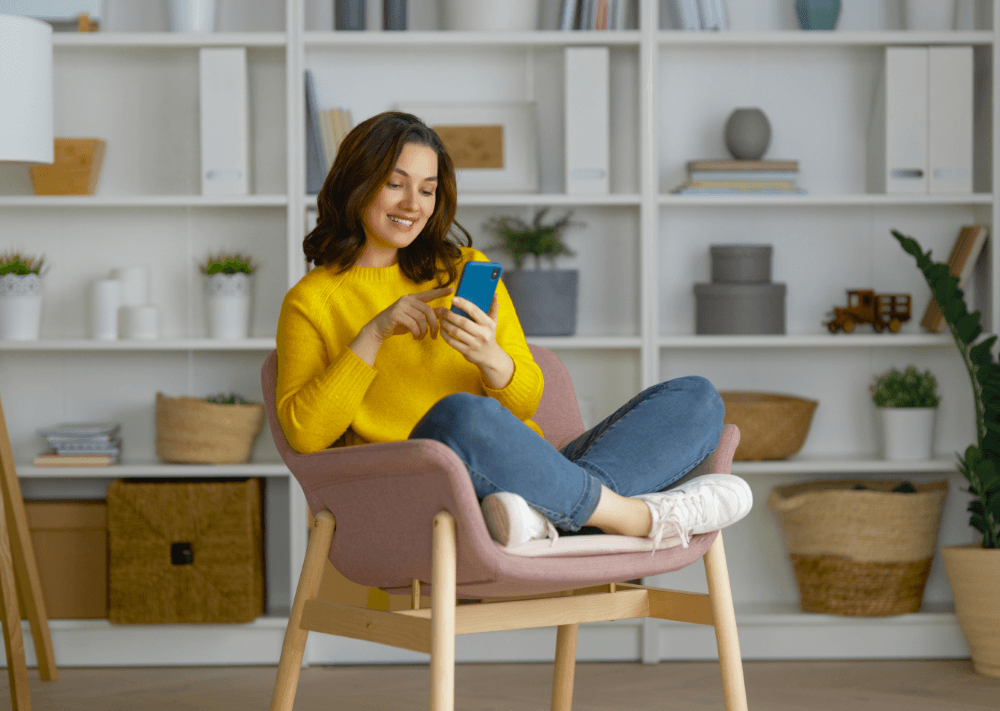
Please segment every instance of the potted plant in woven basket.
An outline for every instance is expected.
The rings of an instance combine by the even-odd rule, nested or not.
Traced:
[[[929,460],[932,454],[935,414],[940,401],[936,391],[937,381],[929,370],[921,373],[912,365],[902,372],[894,368],[876,377],[870,388],[873,401],[878,411],[882,438],[883,458],[887,460]]]
[[[954,339],[970,378],[973,391],[977,440],[958,459],[958,468],[968,482],[970,524],[981,536],[981,541],[961,546],[942,546],[942,555],[955,602],[956,613],[971,650],[973,663],[977,672],[990,677],[1000,678],[1000,545],[1000,403],[1000,367],[992,351],[997,335],[981,339],[980,312],[969,313],[962,290],[958,286],[958,278],[951,274],[947,264],[933,262],[929,250],[925,254],[917,241],[894,230],[892,234],[900,243],[903,249],[914,257],[932,292]]]
[[[572,212],[568,211],[562,218],[546,223],[545,218],[549,208],[538,210],[530,224],[517,217],[505,216],[493,217],[483,225],[484,229],[493,234],[500,240],[495,249],[502,249],[514,260],[516,269],[508,271],[503,278],[525,334],[537,336],[566,336],[575,334],[576,324],[578,281],[578,269],[554,269],[557,256],[574,254],[562,243],[562,234],[571,226],[583,226],[572,221]],[[535,264],[535,269],[523,269],[522,264],[529,255],[533,255]],[[553,269],[541,269],[542,257],[552,262]]]
[[[17,252],[7,252],[0,255],[0,340],[34,340],[39,337],[42,300],[42,269],[44,261],[43,257],[23,255]]]
[[[221,394],[202,399],[186,397],[169,397],[158,391],[156,398],[156,449],[158,457],[165,462],[199,464],[239,464],[249,461],[253,444],[262,427],[264,416],[263,404],[249,402],[235,394]]]
[[[207,330],[209,338],[228,339],[243,339],[249,337],[253,308],[253,284],[252,277],[257,268],[251,257],[241,254],[216,253],[208,255],[199,268],[205,276],[204,291]]]

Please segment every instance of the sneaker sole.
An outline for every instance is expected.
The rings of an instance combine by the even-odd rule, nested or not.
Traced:
[[[510,527],[506,507],[501,503],[497,497],[491,495],[486,497],[483,502],[484,516],[489,533],[494,540],[506,547],[510,539]]]

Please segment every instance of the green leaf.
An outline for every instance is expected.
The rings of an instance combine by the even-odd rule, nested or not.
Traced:
[[[975,341],[981,333],[982,329],[980,325],[980,312],[973,312],[975,313],[963,315],[956,324],[956,330],[960,339],[964,343],[968,345]]]
[[[986,520],[982,515],[975,514],[970,517],[970,525],[975,528],[983,534],[986,535],[990,528]]]
[[[989,498],[989,509],[994,519],[1000,520],[1000,495],[994,495]]]
[[[995,463],[992,460],[984,459],[977,464],[975,468],[976,479],[984,490],[989,491],[992,485],[996,484],[1000,479]]]
[[[981,516],[985,515],[984,514],[984,509],[983,505],[981,501],[977,499],[970,502],[966,510],[971,513]]]
[[[965,450],[964,465],[972,469],[982,460],[982,454],[978,447],[974,445],[971,445]]]
[[[991,362],[992,358],[991,350],[997,339],[997,335],[992,335],[971,348],[969,352],[970,359],[974,364],[979,365]]]

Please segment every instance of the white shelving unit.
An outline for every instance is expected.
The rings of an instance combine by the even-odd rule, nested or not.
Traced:
[[[0,169],[0,215],[6,244],[45,254],[49,263],[41,341],[0,344],[0,386],[26,497],[101,497],[109,480],[119,477],[262,476],[266,480],[268,614],[250,625],[114,626],[102,621],[52,621],[59,665],[208,664],[275,663],[305,544],[305,501],[264,431],[248,465],[220,469],[155,463],[154,393],[201,395],[224,390],[259,398],[259,367],[273,343],[281,297],[305,272],[300,240],[316,197],[305,194],[303,70],[314,72],[320,107],[348,106],[357,120],[411,101],[535,101],[538,117],[540,192],[531,194],[460,194],[458,218],[482,249],[490,244],[480,225],[493,214],[530,215],[541,206],[572,211],[586,226],[567,235],[576,256],[562,262],[582,272],[577,336],[528,340],[558,352],[573,376],[586,417],[597,421],[645,386],[679,375],[704,374],[721,390],[761,390],[797,394],[820,401],[804,450],[785,462],[738,462],[733,470],[749,480],[757,506],[725,537],[744,658],[968,656],[940,561],[934,562],[921,613],[876,621],[803,614],[777,519],[764,503],[772,486],[809,478],[947,478],[951,484],[939,544],[971,541],[954,454],[974,439],[970,387],[949,337],[924,334],[916,324],[930,295],[912,261],[888,234],[891,227],[913,235],[943,259],[962,224],[996,224],[1000,101],[994,45],[999,11],[989,0],[960,3],[959,30],[942,33],[902,32],[897,2],[845,1],[838,32],[798,32],[789,3],[776,0],[729,3],[732,32],[683,32],[666,29],[654,0],[639,0],[640,29],[620,32],[554,32],[558,1],[543,0],[542,31],[525,33],[438,32],[436,0],[411,0],[411,32],[333,32],[329,0],[241,0],[220,4],[220,32],[209,35],[171,34],[160,10],[107,0],[107,21],[98,34],[55,36],[56,135],[105,137],[109,142],[97,196],[35,198],[25,172]],[[975,194],[960,196],[896,196],[868,192],[866,129],[887,45],[973,45],[976,59]],[[197,56],[201,46],[248,47],[253,175],[250,196],[203,198],[198,187]],[[788,284],[787,336],[695,336],[692,283],[709,280],[710,243],[773,243],[775,281]],[[566,195],[563,190],[563,50],[578,45],[609,46],[611,55],[611,192],[605,196]],[[674,196],[688,160],[726,156],[721,129],[733,107],[760,105],[772,120],[771,158],[799,159],[807,196],[718,198]],[[904,463],[881,461],[867,386],[875,373],[912,362],[935,373],[944,394],[932,462]],[[161,341],[97,343],[86,338],[84,295],[88,284],[111,268],[137,263],[154,266],[153,301],[161,308]],[[205,339],[196,262],[210,249],[241,248],[260,260],[252,339],[232,344]],[[579,644],[580,659],[636,660],[713,658],[711,630],[648,620],[583,626]],[[73,418],[123,421],[125,464],[106,470],[42,470],[28,464],[40,445],[34,428]],[[828,334],[820,323],[849,287],[913,293],[915,317],[900,334]],[[555,632],[537,630],[459,638],[460,661],[550,660]],[[425,662],[425,657],[365,643],[313,635],[307,651],[311,663]],[[1000,250],[992,250],[974,289],[987,330],[1000,331],[1000,301],[993,276],[1000,273]],[[653,584],[704,590],[704,574],[697,564]]]

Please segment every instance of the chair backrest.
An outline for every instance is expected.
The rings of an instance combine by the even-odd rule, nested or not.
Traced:
[[[552,352],[544,348],[532,345],[530,349],[535,360],[543,372],[545,384],[539,407],[532,419],[543,429],[546,440],[558,448],[581,434],[585,430],[570,376],[560,359]],[[267,357],[262,368],[262,384],[264,403],[271,431],[280,454],[285,461],[296,453],[287,442],[277,418],[275,395],[277,375],[277,353],[273,350]]]

